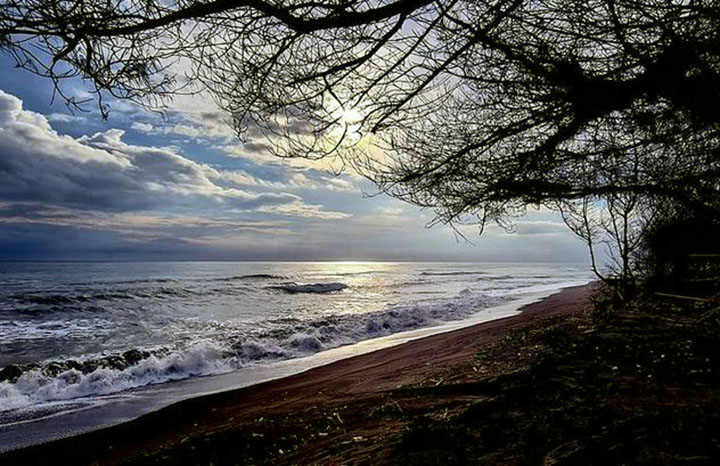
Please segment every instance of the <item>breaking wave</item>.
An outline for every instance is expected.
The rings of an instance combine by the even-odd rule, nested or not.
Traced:
[[[358,314],[337,314],[305,321],[291,318],[264,321],[261,329],[241,331],[230,328],[215,336],[181,347],[170,348],[136,349],[81,359],[68,359],[21,365],[10,365],[0,369],[0,412],[35,406],[45,403],[111,394],[142,386],[195,377],[219,374],[252,364],[301,357],[332,348],[395,333],[467,318],[477,312],[506,300],[508,298],[479,295],[464,291],[455,299],[406,304],[375,312]],[[322,286],[322,290],[331,290],[333,284],[295,285],[297,286]]]
[[[329,283],[324,283],[302,284],[292,283],[270,286],[269,288],[280,290],[289,293],[326,293],[339,292],[349,287],[346,284],[337,282],[331,282]]]
[[[264,280],[283,279],[287,279],[288,277],[280,275],[270,274],[247,274],[237,276],[225,277],[213,279],[208,279],[211,281],[231,281],[254,280]]]
[[[16,409],[47,402],[111,394],[146,385],[155,384],[197,376],[216,374],[229,371],[233,368],[229,361],[224,358],[224,349],[213,342],[197,342],[183,351],[168,352],[164,355],[134,350],[125,352],[139,355],[140,359],[133,364],[128,360],[123,361],[121,355],[104,358],[105,363],[97,361],[58,361],[35,367],[8,366],[0,372],[7,379],[0,383],[0,412]]]

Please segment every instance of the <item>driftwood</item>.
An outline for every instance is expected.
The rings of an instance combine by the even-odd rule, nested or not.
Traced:
[[[666,297],[686,300],[690,300],[700,302],[709,302],[712,300],[710,299],[702,298],[698,297],[686,296],[668,293],[656,292],[655,295],[663,297]]]

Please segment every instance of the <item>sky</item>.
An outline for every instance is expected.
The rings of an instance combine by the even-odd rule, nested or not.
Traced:
[[[379,194],[369,181],[347,171],[336,176],[323,161],[316,163],[302,159],[278,159],[268,154],[267,141],[253,139],[241,144],[226,122],[227,116],[204,97],[182,97],[172,101],[164,112],[153,112],[125,101],[110,100],[110,117],[105,121],[91,102],[84,111],[71,112],[60,99],[54,99],[50,82],[14,67],[12,61],[0,51],[0,260],[338,260],[587,262],[585,246],[570,233],[557,215],[546,210],[533,210],[516,222],[512,233],[492,225],[480,237],[476,226],[461,227],[467,241],[458,237],[451,228],[440,224],[429,228],[434,213]],[[88,97],[86,85],[80,80],[63,83],[65,92],[80,99]]]

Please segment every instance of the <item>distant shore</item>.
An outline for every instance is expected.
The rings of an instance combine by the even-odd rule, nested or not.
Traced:
[[[184,401],[130,422],[106,429],[0,455],[1,464],[145,464],[149,463],[194,464],[199,461],[228,462],[265,462],[275,464],[315,463],[332,464],[335,457],[342,463],[355,463],[388,454],[381,440],[396,436],[404,426],[386,415],[391,412],[405,413],[439,401],[421,396],[423,387],[450,387],[501,374],[506,368],[477,365],[475,357],[485,347],[496,344],[510,333],[520,330],[542,319],[576,314],[586,309],[591,285],[565,289],[538,302],[525,306],[518,315],[416,340],[397,346],[346,359],[285,378],[241,389]],[[412,397],[396,395],[404,390],[416,390]],[[451,396],[442,400],[451,411],[454,402]]]

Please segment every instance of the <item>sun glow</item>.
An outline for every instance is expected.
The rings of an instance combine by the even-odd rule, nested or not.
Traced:
[[[339,105],[332,113],[335,120],[335,127],[330,135],[340,141],[343,141],[343,145],[356,145],[362,138],[361,130],[365,116],[362,112],[355,107],[345,108]]]
[[[342,120],[346,125],[351,126],[361,123],[364,118],[364,116],[361,112],[353,108],[343,110],[343,111],[341,116]]]
[[[361,102],[352,101],[352,98],[342,101],[333,95],[327,97],[325,104],[326,112],[330,125],[328,129],[326,142],[332,150],[359,149],[365,146],[369,140],[370,134],[365,131],[365,127],[368,116],[363,110],[365,109]]]

